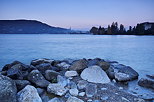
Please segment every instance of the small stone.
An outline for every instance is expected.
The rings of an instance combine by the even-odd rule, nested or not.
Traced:
[[[92,99],[88,99],[87,102],[92,102],[93,100]]]
[[[87,97],[91,97],[94,96],[97,92],[97,85],[89,83],[86,87],[86,95]]]
[[[70,84],[69,82],[67,87],[71,89],[77,88],[77,86],[75,82],[71,81]]]
[[[54,83],[53,84],[49,84],[48,88],[47,86],[47,91],[52,94],[52,93],[56,95],[63,96],[67,91],[67,89],[66,89],[62,86],[60,84]]]
[[[83,96],[81,97],[85,96],[85,92],[81,92],[80,91],[79,96]]]
[[[84,101],[76,97],[69,97],[67,101],[65,102],[84,102]]]
[[[50,81],[55,81],[53,80],[57,81],[57,76],[61,74],[57,72],[52,70],[46,70],[45,73],[45,78]]]
[[[88,83],[88,82],[84,80],[80,80],[77,85],[78,87],[78,89],[84,89]]]
[[[110,97],[106,96],[105,97],[101,97],[101,100],[105,101]]]
[[[75,89],[70,89],[69,92],[72,96],[77,96],[79,91],[77,90],[79,89],[73,88]]]
[[[39,95],[41,95],[46,91],[44,89],[40,88],[36,88]]]
[[[63,67],[61,68],[67,69],[71,66],[65,62],[63,62],[56,65],[59,67]]]
[[[128,102],[130,102],[127,98],[123,97],[122,96],[122,100]]]
[[[20,90],[24,88],[26,86],[32,84],[27,80],[14,80],[16,84],[18,90]]]
[[[119,90],[123,90],[123,87],[119,87]]]
[[[101,88],[101,90],[107,90],[107,88]]]
[[[78,76],[78,73],[75,71],[66,71],[65,74],[66,77],[71,77]]]
[[[143,78],[142,78],[138,81],[138,85],[142,86],[143,87],[154,89],[154,81],[152,80],[147,79]]]

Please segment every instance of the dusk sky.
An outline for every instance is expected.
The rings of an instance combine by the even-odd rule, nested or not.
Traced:
[[[154,0],[0,0],[0,20],[4,20],[8,19],[10,20],[19,19],[23,19],[38,20],[42,22],[46,23],[52,26],[57,26],[67,28],[77,29],[88,30],[93,26],[97,26],[101,25],[106,27],[107,25],[113,23],[111,22],[116,21],[120,24],[124,24],[125,26],[129,26],[129,25],[133,26],[137,24],[138,23],[150,21],[148,22],[154,22]]]

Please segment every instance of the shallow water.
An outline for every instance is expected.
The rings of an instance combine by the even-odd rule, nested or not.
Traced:
[[[65,34],[67,35],[61,34],[8,34],[0,34],[0,67],[1,69],[5,64],[10,63],[15,60],[17,60],[21,61],[26,64],[29,64],[32,59],[43,58],[58,59],[73,58],[71,59],[86,58],[95,58],[97,57],[109,60],[114,60],[119,62],[120,63],[131,66],[133,68],[138,72],[139,72],[140,76],[147,74],[153,74],[154,72],[153,68],[154,64],[154,36],[137,36],[117,35],[119,36],[113,35],[73,35]]]

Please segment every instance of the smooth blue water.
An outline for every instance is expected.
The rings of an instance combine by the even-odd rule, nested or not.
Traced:
[[[86,58],[93,58],[97,57],[110,60],[114,60],[126,65],[128,65],[132,67],[141,74],[153,74],[154,72],[154,36],[130,36],[120,35],[116,36],[110,35],[77,35],[71,35],[67,34],[67,35],[60,34],[56,35],[57,34],[52,35],[48,34],[21,34],[23,35],[15,34],[0,34],[0,67],[4,66],[5,64],[10,63],[15,60],[17,60],[21,61],[26,64],[29,64],[32,59],[43,58],[58,59],[73,58],[71,59]]]

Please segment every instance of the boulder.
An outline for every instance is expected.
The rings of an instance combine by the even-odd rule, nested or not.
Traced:
[[[28,73],[28,68],[30,67],[23,64],[19,63],[21,64],[16,64],[12,66],[12,67],[7,70],[7,76],[13,79],[27,79]]]
[[[102,60],[98,58],[94,58],[96,59],[88,59],[88,66],[98,65],[97,64],[98,62]]]
[[[69,68],[70,70],[74,70],[75,71],[80,72],[84,69],[87,68],[88,64],[87,60],[86,59],[82,59],[80,60],[74,61],[70,67]]]
[[[46,80],[42,74],[37,70],[34,70],[30,72],[28,76],[28,80],[36,85],[36,86],[41,87],[47,87],[50,83],[50,82]]]
[[[102,61],[100,61],[96,64],[99,66],[105,71],[109,69],[110,65],[108,62]]]
[[[65,62],[62,62],[56,65],[62,69],[68,69],[70,66],[71,65]]]
[[[35,59],[37,60],[32,60],[31,63],[31,65],[35,66],[41,64],[45,63],[49,63],[52,64],[54,60],[46,59]]]
[[[17,89],[14,81],[8,77],[1,75],[0,76],[0,102],[16,102],[16,97]]]
[[[86,87],[86,96],[89,97],[93,97],[97,92],[97,85],[89,83]]]
[[[56,97],[54,98],[53,98],[47,102],[65,102],[60,99]]]
[[[88,81],[88,82],[99,83],[109,83],[110,81],[110,80],[107,75],[100,67],[95,65],[96,66],[92,66],[87,68],[83,70],[81,74],[81,78]]]
[[[61,84],[59,85],[66,87],[64,86],[68,85],[69,82],[70,84],[70,80],[63,76],[59,75],[57,76],[57,80],[58,84]]]
[[[62,96],[67,92],[67,89],[63,88],[65,87],[60,85],[61,84],[55,83],[51,83],[53,84],[49,84],[47,88],[47,92],[53,94],[57,95]]]
[[[50,69],[51,71],[52,67],[50,63],[43,63],[35,66],[44,76],[46,70],[49,70]]]
[[[66,77],[71,77],[78,76],[78,75],[77,71],[66,71],[65,74]]]
[[[147,77],[154,80],[154,74],[152,75],[146,75]]]
[[[6,64],[2,69],[2,71],[6,71],[12,67],[14,65],[18,64],[22,64],[22,63],[18,61],[15,61],[10,64]]]
[[[131,67],[116,63],[112,65],[112,67],[114,70],[115,75],[115,79],[118,81],[130,81],[138,78],[139,74],[133,69]]]
[[[78,96],[79,91],[78,90],[77,88],[73,88],[75,89],[70,89],[69,92],[72,96]]]
[[[138,81],[138,85],[142,86],[143,87],[154,89],[154,81],[152,80],[147,79],[143,78],[142,78]]]
[[[52,70],[46,70],[45,73],[45,78],[50,81],[55,82],[57,82],[57,76],[61,74],[57,72]]]
[[[20,90],[24,88],[26,86],[32,84],[27,80],[14,80],[16,84],[18,90]]]
[[[36,88],[38,93],[40,96],[44,94],[43,93],[45,92],[45,89],[41,88]]]
[[[38,93],[37,92],[36,88],[30,85],[27,85],[26,87],[17,93],[17,96],[18,102],[42,102],[42,101]]]
[[[66,102],[84,102],[84,101],[76,97],[69,97]]]

